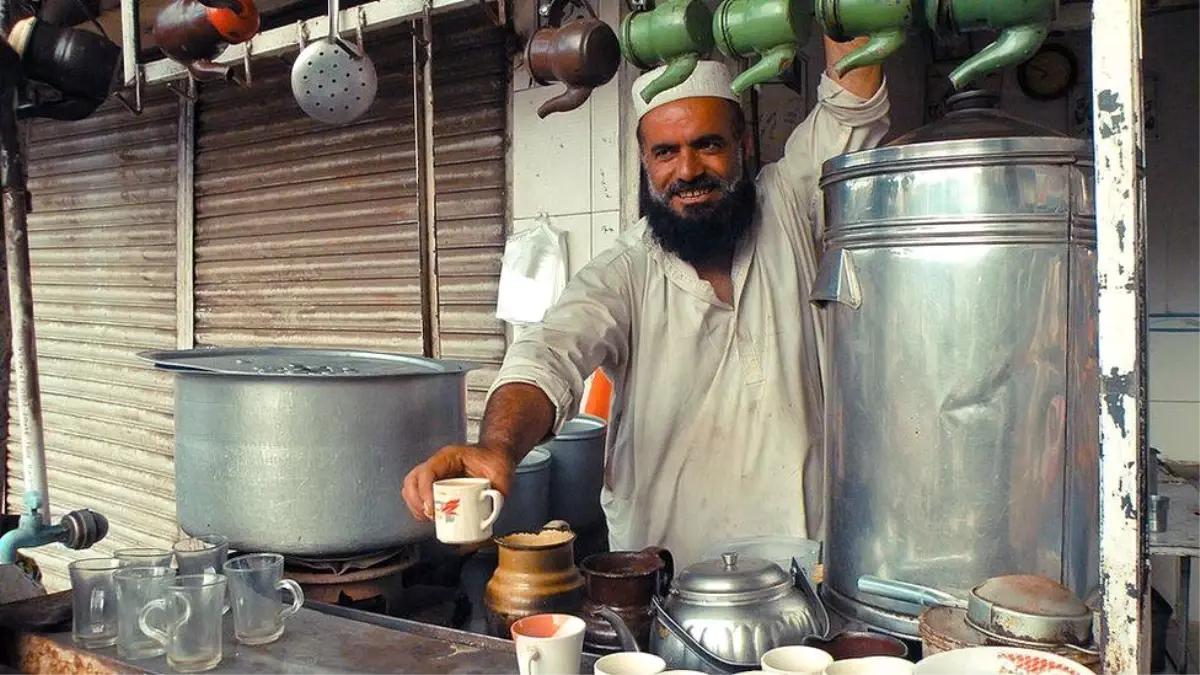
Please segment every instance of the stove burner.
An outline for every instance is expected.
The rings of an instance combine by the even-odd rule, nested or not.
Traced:
[[[400,608],[399,599],[403,590],[402,575],[418,561],[418,551],[416,547],[404,548],[351,557],[314,558],[290,557],[285,558],[286,575],[300,584],[307,598],[322,602],[396,616]]]

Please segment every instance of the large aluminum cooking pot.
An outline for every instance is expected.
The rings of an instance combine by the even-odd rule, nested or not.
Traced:
[[[885,147],[838,156],[825,163],[822,179],[826,218],[825,250],[812,298],[826,308],[826,484],[825,599],[836,611],[887,631],[916,637],[918,606],[859,593],[858,580],[865,575],[925,585],[964,599],[973,587],[992,577],[1019,572],[1060,581],[1082,598],[1097,581],[1098,469],[1095,228],[1090,144],[1013,119],[992,108],[996,99],[979,91],[952,97],[948,116]]]
[[[188,533],[215,532],[228,537],[233,548],[246,551],[267,551],[300,556],[343,556],[391,548],[432,537],[433,524],[418,524],[408,512],[399,493],[406,473],[442,446],[466,441],[465,377],[469,364],[370,352],[273,348],[269,349],[208,349],[140,354],[161,368],[175,372],[175,454],[177,514],[182,528]]]

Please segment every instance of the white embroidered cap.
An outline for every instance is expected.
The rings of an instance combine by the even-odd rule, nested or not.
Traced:
[[[701,60],[688,78],[680,84],[659,93],[648,103],[642,99],[641,93],[647,86],[665,71],[667,66],[660,66],[638,77],[633,84],[633,103],[639,120],[648,112],[662,105],[685,98],[700,97],[712,97],[723,98],[740,104],[740,99],[731,89],[732,77],[727,67],[721,61]]]

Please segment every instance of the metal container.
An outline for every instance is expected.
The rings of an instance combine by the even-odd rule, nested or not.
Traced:
[[[773,562],[729,552],[718,559],[693,564],[677,576],[666,598],[651,597],[655,618],[650,637],[651,651],[663,658],[671,668],[698,670],[711,673],[741,672],[758,668],[762,655],[774,647],[799,644],[808,636],[825,636],[829,629],[829,620],[814,591],[798,567],[790,575]]]
[[[580,531],[602,522],[604,514],[600,504],[600,495],[604,485],[606,422],[601,418],[589,415],[581,415],[566,422],[558,435],[541,446],[549,450],[551,455],[550,518],[569,522],[574,530]]]
[[[1059,581],[1083,598],[1098,580],[1098,462],[1094,198],[1089,143],[1010,118],[990,108],[996,100],[980,91],[951,97],[947,117],[881,148],[839,156],[825,163],[822,180],[826,217],[825,250],[812,298],[824,307],[827,358],[825,411],[827,528],[825,547],[825,600],[837,612],[888,632],[916,638],[920,606],[861,594],[856,583],[863,574],[921,584],[963,599],[985,579],[1011,573],[1035,574]]]
[[[499,517],[493,525],[493,536],[500,536],[519,531],[538,531],[549,519],[547,515],[549,508],[550,453],[542,448],[533,448],[517,467],[511,492],[506,499]]]
[[[188,533],[216,532],[228,537],[232,549],[314,557],[355,554],[396,547],[433,536],[433,524],[413,521],[400,496],[401,482],[409,470],[446,444],[463,443],[466,438],[466,364],[370,352],[303,349],[206,349],[171,352],[147,352],[140,355],[163,369],[175,372],[175,457],[177,513],[181,527]]]

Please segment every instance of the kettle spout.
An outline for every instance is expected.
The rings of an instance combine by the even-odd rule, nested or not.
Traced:
[[[616,633],[622,650],[628,652],[636,652],[641,651],[636,639],[622,618],[611,609],[604,606],[600,606],[593,611],[608,622]]]
[[[184,65],[192,76],[198,81],[209,81],[218,80],[233,81],[233,71],[232,67],[218,64],[209,60],[195,60]]]
[[[544,102],[537,110],[537,115],[543,119],[549,115],[554,113],[570,111],[579,107],[588,99],[592,90],[590,87],[568,86],[566,91]]]
[[[1031,57],[1041,45],[1048,34],[1048,27],[1043,24],[1029,24],[1009,28],[1002,31],[998,39],[952,71],[948,78],[955,90],[961,90],[978,78],[1006,66],[1024,61]]]
[[[695,53],[689,53],[673,58],[662,74],[643,89],[640,95],[647,104],[657,95],[684,82],[693,72],[699,61],[699,55]]]
[[[750,87],[778,77],[789,69],[796,55],[796,44],[788,44],[778,46],[768,51],[752,66],[739,75],[731,84],[731,88],[735,94],[740,94]]]
[[[840,78],[850,71],[860,67],[878,64],[897,50],[905,41],[905,31],[898,29],[872,34],[867,44],[839,60],[835,66],[835,72]]]

